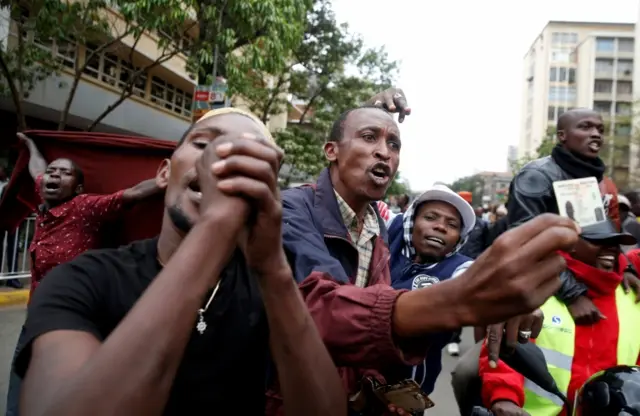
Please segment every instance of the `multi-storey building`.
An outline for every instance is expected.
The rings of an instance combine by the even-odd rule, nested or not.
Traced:
[[[145,72],[135,83],[132,95],[118,106],[94,130],[135,135],[143,135],[161,139],[178,140],[191,122],[192,101],[196,79],[186,71],[187,56],[178,54]],[[134,44],[129,38],[101,53],[92,56],[91,61],[87,63],[69,111],[68,129],[84,129],[103,112],[105,108],[117,101],[122,89],[133,72],[140,68],[145,68],[161,56],[162,52],[157,45],[162,33],[146,33]],[[63,60],[63,70],[38,83],[25,100],[23,106],[31,128],[55,129],[68,97],[73,79],[73,72],[77,62],[84,65],[95,45],[57,44],[42,41],[39,46],[49,50],[57,57]],[[11,18],[9,10],[0,8],[0,47],[12,48],[18,40],[17,25]],[[0,97],[0,134],[14,134],[16,129],[15,109],[11,97]],[[285,109],[282,114],[270,117],[268,125],[273,131],[286,127],[287,114]],[[109,9],[110,19],[118,22],[119,16],[117,9]],[[191,42],[194,34],[190,32],[179,42]],[[23,36],[34,38],[35,33],[24,33]],[[234,105],[243,106],[242,100],[236,100]]]
[[[474,175],[479,179],[473,193],[476,195],[481,195],[482,202],[487,204],[492,203],[501,203],[505,202],[507,196],[510,183],[513,177],[512,173],[506,172],[494,172],[484,171]]]
[[[634,23],[606,23],[550,21],[535,40],[524,58],[522,117],[518,156],[535,156],[537,148],[546,134],[547,128],[555,125],[560,114],[571,108],[592,108],[602,113],[607,123],[607,149],[603,155],[610,168],[610,173],[617,182],[627,184],[629,173],[629,141],[631,130],[630,120],[633,96]]]
[[[511,171],[513,164],[517,162],[518,158],[518,150],[517,146],[510,145],[509,147],[508,145],[507,159],[507,163],[506,167],[507,171]]]

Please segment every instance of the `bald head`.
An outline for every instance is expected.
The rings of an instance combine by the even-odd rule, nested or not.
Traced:
[[[598,157],[599,152],[603,145],[604,122],[600,114],[590,109],[575,109],[563,113],[559,118],[557,124],[557,138],[561,146],[575,154],[588,158],[593,159]]]
[[[559,116],[556,127],[557,131],[565,130],[576,123],[578,119],[593,117],[602,119],[598,113],[591,109],[585,108],[579,108],[577,109],[573,109],[566,111]]]

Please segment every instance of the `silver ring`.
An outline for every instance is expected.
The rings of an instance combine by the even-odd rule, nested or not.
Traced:
[[[394,99],[401,98],[404,96],[400,93],[395,93],[393,96]]]
[[[528,330],[526,331],[522,331],[522,330],[518,332],[519,336],[524,339],[528,339],[531,337],[532,331]]]
[[[377,100],[374,102],[374,106],[378,106],[382,105],[382,101],[381,100]]]

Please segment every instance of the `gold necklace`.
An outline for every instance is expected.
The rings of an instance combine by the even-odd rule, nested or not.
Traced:
[[[199,308],[198,313],[199,318],[196,326],[196,330],[202,335],[206,330],[208,325],[204,319],[204,314],[208,309],[211,303],[215,297],[218,291],[220,286],[221,280],[218,280],[216,285],[204,308]],[[158,256],[157,259],[158,263],[164,268],[164,264]]]

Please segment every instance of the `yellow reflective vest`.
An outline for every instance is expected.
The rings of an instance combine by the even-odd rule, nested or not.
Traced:
[[[566,396],[571,378],[571,372],[575,347],[575,323],[566,305],[552,297],[541,307],[545,315],[543,329],[536,341],[537,346],[542,350],[547,362],[548,369],[560,389]],[[617,365],[635,365],[640,355],[640,304],[635,304],[635,293],[625,294],[620,286],[616,291],[616,302],[619,324],[617,354]],[[561,399],[543,390],[530,380],[525,379],[525,400],[524,409],[533,416],[557,416],[564,409]]]

